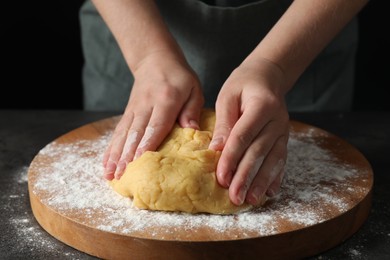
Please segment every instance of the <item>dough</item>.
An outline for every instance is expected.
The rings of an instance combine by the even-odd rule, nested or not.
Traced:
[[[211,140],[215,119],[215,114],[213,110],[203,110],[201,116],[200,131],[189,128],[180,128],[177,123],[156,152],[146,152],[140,157],[129,164],[120,180],[111,180],[111,185],[115,191],[122,195],[133,199],[133,206],[142,209],[169,211],[178,211],[192,213],[198,213],[229,214],[247,210],[252,207],[248,204],[237,206],[230,201],[227,189],[223,188],[218,184],[215,173],[216,166],[221,153],[207,149]]]

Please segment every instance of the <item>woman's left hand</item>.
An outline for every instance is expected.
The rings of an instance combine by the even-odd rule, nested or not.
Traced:
[[[234,70],[221,89],[216,104],[216,123],[212,141],[209,149],[222,150],[216,173],[219,184],[229,189],[229,197],[234,204],[240,205],[245,201],[253,205],[259,204],[265,195],[272,197],[278,192],[283,178],[287,154],[287,145],[289,134],[289,116],[284,99],[283,84],[283,74],[279,67],[267,60],[262,60],[252,64],[244,63]]]

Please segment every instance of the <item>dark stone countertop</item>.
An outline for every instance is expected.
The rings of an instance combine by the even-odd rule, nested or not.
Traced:
[[[0,110],[0,234],[0,259],[96,259],[96,258],[72,248],[57,240],[41,228],[35,219],[30,207],[27,184],[27,170],[34,157],[44,146],[63,134],[85,124],[101,119],[112,116],[117,114],[106,112],[89,112],[74,110],[63,111],[53,110],[48,111],[42,110]],[[390,112],[381,112],[324,113],[291,113],[290,118],[315,126],[337,135],[348,142],[361,151],[371,164],[374,172],[373,202],[370,214],[367,220],[357,232],[343,243],[310,259],[390,259],[390,123]]]

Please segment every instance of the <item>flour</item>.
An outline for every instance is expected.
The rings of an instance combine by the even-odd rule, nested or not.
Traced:
[[[350,256],[352,257],[356,257],[361,256],[361,254],[358,250],[354,249],[350,249],[349,252]]]
[[[127,137],[127,139],[123,149],[123,154],[127,155],[130,151],[132,149],[133,143],[134,145],[137,139],[138,133],[137,131],[131,131]]]
[[[2,231],[3,231],[2,249],[6,249],[6,252],[2,251],[0,253],[0,259],[21,259],[23,255],[28,255],[32,257],[29,259],[42,259],[46,257],[39,254],[42,252],[42,248],[47,248],[52,258],[71,259],[80,259],[81,254],[79,251],[66,249],[69,252],[64,252],[65,245],[58,242],[55,238],[48,236],[47,232],[43,230],[35,220],[32,214],[29,210],[26,210],[26,205],[28,205],[28,199],[27,188],[28,174],[27,176],[28,166],[24,166],[15,170],[12,180],[13,184],[6,193],[2,193],[1,197],[0,210],[2,213],[9,214],[9,217],[3,219],[8,222],[3,227]]]
[[[339,161],[329,151],[322,148],[312,136],[312,131],[302,134],[292,134],[288,143],[288,155],[285,168],[285,175],[282,185],[280,194],[270,200],[265,207],[233,215],[220,215],[175,213],[140,210],[132,207],[131,200],[123,197],[114,192],[103,178],[102,156],[110,138],[109,134],[105,135],[93,140],[80,140],[71,144],[54,142],[43,148],[39,153],[41,164],[35,163],[32,167],[40,170],[33,183],[32,188],[35,194],[39,193],[43,203],[65,216],[76,211],[82,211],[84,224],[91,225],[100,230],[127,235],[131,235],[141,231],[162,239],[169,237],[178,229],[185,230],[195,230],[201,227],[206,227],[217,233],[228,233],[232,230],[241,230],[238,238],[245,238],[253,236],[269,236],[283,231],[310,226],[324,221],[336,214],[341,214],[355,205],[349,198],[368,191],[365,186],[360,187],[352,184],[355,178],[362,178],[362,173],[352,166]]]
[[[154,132],[155,131],[153,127],[149,126],[147,126],[145,132],[145,133],[139,145],[140,150],[141,149],[145,147],[145,146],[149,144],[149,141],[152,136],[153,136]]]

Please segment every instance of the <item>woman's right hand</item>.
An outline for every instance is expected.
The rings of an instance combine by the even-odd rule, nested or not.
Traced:
[[[111,180],[114,178],[119,179],[122,175],[128,163],[141,155],[146,151],[155,151],[170,131],[176,121],[183,127],[199,128],[198,124],[200,115],[204,100],[199,81],[195,73],[185,61],[172,58],[170,55],[165,55],[162,51],[149,55],[139,63],[133,72],[135,80],[127,106],[124,113],[116,127],[108,147],[105,152],[103,160],[104,172],[105,179]]]

